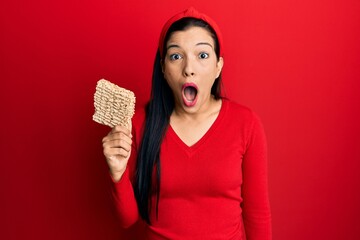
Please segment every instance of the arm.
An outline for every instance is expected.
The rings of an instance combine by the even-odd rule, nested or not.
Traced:
[[[242,189],[243,201],[243,216],[246,235],[248,240],[272,240],[271,225],[271,218],[268,193],[267,151],[266,140],[263,128],[259,119],[254,115],[253,120],[248,135],[246,150],[243,161],[243,185]]]
[[[137,221],[138,217],[138,211],[133,189],[131,181],[134,168],[134,164],[136,159],[136,149],[132,141],[132,135],[128,129],[120,126],[115,126],[112,130],[103,140],[103,147],[105,156],[109,167],[110,173],[113,183],[112,193],[113,197],[120,221],[120,225],[123,227],[129,227]]]
[[[138,210],[131,181],[130,180],[130,170],[127,168],[121,178],[118,182],[113,182],[112,194],[114,201],[115,206],[120,220],[120,224],[123,228],[127,228],[136,223],[139,217]]]

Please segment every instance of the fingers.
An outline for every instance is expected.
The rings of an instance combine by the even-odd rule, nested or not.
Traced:
[[[131,130],[123,126],[119,125],[116,126],[112,129],[110,133],[122,132],[126,134],[127,135],[131,135]]]
[[[111,141],[119,139],[127,141],[130,145],[132,141],[131,142],[132,135],[130,130],[125,127],[118,125],[112,129],[106,137],[104,137],[102,142],[105,143],[103,142]]]
[[[117,133],[113,133],[103,138],[103,147],[111,145],[111,147],[130,147],[132,143],[132,137],[121,132],[115,132]]]
[[[120,126],[115,126],[110,132],[107,136],[103,138],[102,143],[103,141],[103,146],[104,154],[108,159],[112,156],[119,156],[125,158],[127,158],[131,149],[132,139],[131,131],[124,127]]]
[[[115,156],[123,158],[127,158],[129,156],[130,150],[127,150],[123,148],[104,148],[104,153],[105,157],[108,157],[106,158],[110,159]]]

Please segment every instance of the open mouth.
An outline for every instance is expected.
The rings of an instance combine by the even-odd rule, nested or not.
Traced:
[[[198,89],[196,85],[197,84],[191,83],[187,83],[182,86],[183,97],[183,101],[186,106],[190,107],[195,105],[197,98]]]

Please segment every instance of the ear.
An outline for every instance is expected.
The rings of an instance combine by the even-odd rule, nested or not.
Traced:
[[[217,69],[216,79],[217,78],[218,78],[222,70],[224,63],[223,57],[219,57],[219,60],[218,60],[216,65]]]

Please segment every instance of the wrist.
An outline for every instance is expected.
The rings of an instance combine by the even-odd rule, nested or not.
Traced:
[[[126,169],[125,167],[123,170],[118,171],[114,171],[110,170],[110,174],[113,181],[116,182],[120,181],[120,180],[124,173]]]

